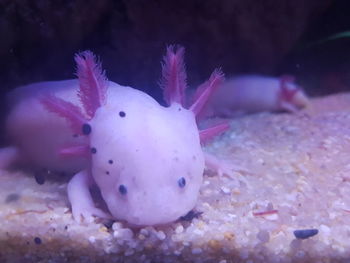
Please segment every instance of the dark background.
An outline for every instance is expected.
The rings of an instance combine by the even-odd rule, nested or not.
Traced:
[[[74,77],[75,67],[73,59],[74,53],[88,48],[100,56],[109,79],[123,85],[127,85],[146,91],[161,102],[161,93],[157,84],[160,77],[160,61],[167,45],[175,43],[185,46],[189,86],[193,87],[206,79],[215,67],[221,67],[227,76],[244,73],[257,73],[275,75],[286,73],[296,74],[298,80],[304,87],[308,94],[321,95],[348,90],[350,86],[350,39],[340,39],[309,47],[310,43],[342,31],[350,30],[350,14],[349,1],[345,0],[180,0],[173,1],[147,0],[59,0],[55,1],[39,0],[0,0],[0,89],[1,111],[4,115],[5,108],[3,100],[5,92],[17,86],[37,81],[69,79]]]

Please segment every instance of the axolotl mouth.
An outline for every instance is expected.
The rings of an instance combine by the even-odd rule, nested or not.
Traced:
[[[109,209],[113,216],[116,218],[122,219],[128,222],[128,224],[136,226],[157,225],[170,223],[184,215],[194,207],[197,201],[197,195],[199,190],[198,185],[191,181],[191,187],[189,186],[186,194],[184,189],[177,191],[164,188],[155,193],[154,192],[144,195],[144,193],[140,192],[120,194],[121,195],[126,195],[122,197],[117,195],[113,196],[113,201],[107,197],[105,198],[106,202],[110,204]]]

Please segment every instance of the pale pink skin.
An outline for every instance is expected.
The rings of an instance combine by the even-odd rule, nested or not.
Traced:
[[[9,98],[13,107],[7,119],[7,131],[14,145],[0,151],[0,167],[4,167],[16,161],[20,161],[33,165],[50,169],[75,173],[68,185],[68,196],[71,203],[73,216],[78,221],[94,216],[125,220],[133,225],[156,225],[169,223],[183,216],[195,206],[202,181],[205,159],[209,159],[207,167],[222,172],[223,167],[215,157],[204,155],[200,142],[226,130],[228,125],[224,124],[199,132],[196,123],[196,113],[200,112],[205,102],[222,78],[219,72],[214,72],[210,80],[204,84],[203,95],[188,109],[183,108],[185,83],[183,72],[182,49],[175,53],[173,47],[169,47],[163,70],[165,94],[169,107],[163,107],[148,95],[138,90],[105,81],[101,71],[87,58],[90,54],[85,53],[86,59],[82,56],[78,58],[78,75],[80,80],[35,83],[15,90]],[[93,182],[97,184],[111,215],[95,207],[89,189]],[[74,137],[75,127],[82,127],[82,123],[88,123],[92,129],[91,134]],[[60,110],[51,105],[58,101],[54,98],[62,99]],[[184,187],[178,184],[182,177],[187,181]],[[128,189],[126,194],[120,190],[121,185]],[[90,148],[95,148],[97,153],[91,154]],[[125,117],[120,116],[120,112],[125,112]],[[49,93],[55,97],[44,97]],[[74,106],[77,110],[74,118]]]
[[[300,87],[294,83],[293,77],[289,76],[283,76],[279,78],[254,75],[244,75],[231,78],[225,81],[214,93],[210,99],[203,113],[203,117],[217,116],[220,117],[234,117],[242,114],[266,111],[286,111],[294,113],[300,109],[307,106],[308,102],[308,98]]]
[[[77,137],[73,137],[74,132],[70,128],[66,120],[46,110],[39,100],[39,96],[50,92],[61,98],[81,106],[81,104],[77,96],[78,80],[66,80],[64,81],[59,81],[35,83],[22,87],[16,89],[8,95],[8,99],[12,109],[7,117],[6,128],[7,133],[16,148],[20,149],[18,153],[22,163],[37,167],[45,167],[53,170],[73,173],[77,172],[88,165],[88,161],[85,157],[71,158],[62,158],[59,154],[59,149],[66,145],[80,145],[87,139],[81,136]]]

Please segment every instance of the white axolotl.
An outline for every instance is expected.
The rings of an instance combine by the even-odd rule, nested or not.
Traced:
[[[307,106],[309,101],[302,89],[296,83],[295,85],[294,77],[289,75],[284,75],[279,78],[256,75],[244,75],[234,77],[227,80],[215,91],[202,112],[203,117],[209,117],[213,116],[222,117],[233,117],[241,114],[258,112],[263,111],[286,111],[294,113],[300,109]]]
[[[212,156],[204,154],[201,147],[201,140],[206,140],[226,130],[229,126],[224,123],[199,132],[195,119],[212,93],[223,82],[223,75],[219,70],[215,70],[208,81],[200,87],[200,94],[188,110],[184,106],[186,83],[186,76],[183,59],[184,49],[180,47],[169,46],[162,65],[164,97],[169,107],[164,107],[144,92],[108,81],[94,55],[88,51],[76,55],[77,71],[78,80],[71,80],[35,83],[15,90],[10,95],[10,101],[13,107],[7,119],[7,131],[14,145],[0,151],[0,166],[5,167],[19,160],[34,166],[75,173],[69,183],[67,190],[74,218],[79,221],[92,216],[107,217],[126,221],[132,225],[153,225],[164,224],[174,221],[194,208],[202,181],[205,164],[213,169],[220,169],[220,163]],[[89,188],[96,183],[111,215],[95,207]]]

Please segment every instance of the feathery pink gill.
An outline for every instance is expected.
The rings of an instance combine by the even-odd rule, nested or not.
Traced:
[[[163,96],[165,101],[170,105],[175,102],[180,104],[185,108],[185,89],[187,88],[186,77],[186,73],[184,59],[184,48],[180,46],[176,47],[172,45],[167,48],[166,54],[163,58],[162,67],[162,75],[161,86],[163,90]],[[208,81],[205,82],[197,88],[194,97],[194,103],[188,108],[195,114],[197,121],[204,107],[215,90],[221,85],[224,80],[224,75],[220,69],[215,69]],[[230,128],[229,127],[228,123],[224,123],[199,131],[201,142],[205,142],[225,131]]]
[[[89,51],[85,51],[76,55],[75,59],[77,66],[77,74],[79,81],[79,85],[78,96],[82,104],[86,114],[84,115],[79,107],[69,102],[63,100],[53,95],[47,95],[42,97],[40,101],[44,106],[48,110],[66,119],[69,123],[74,133],[81,135],[83,135],[82,129],[83,125],[93,118],[97,109],[105,103],[108,83],[105,73],[102,69],[101,64],[96,58],[93,53]],[[59,152],[62,157],[72,156],[89,156],[89,145],[79,145],[77,146],[71,146],[63,147]]]

